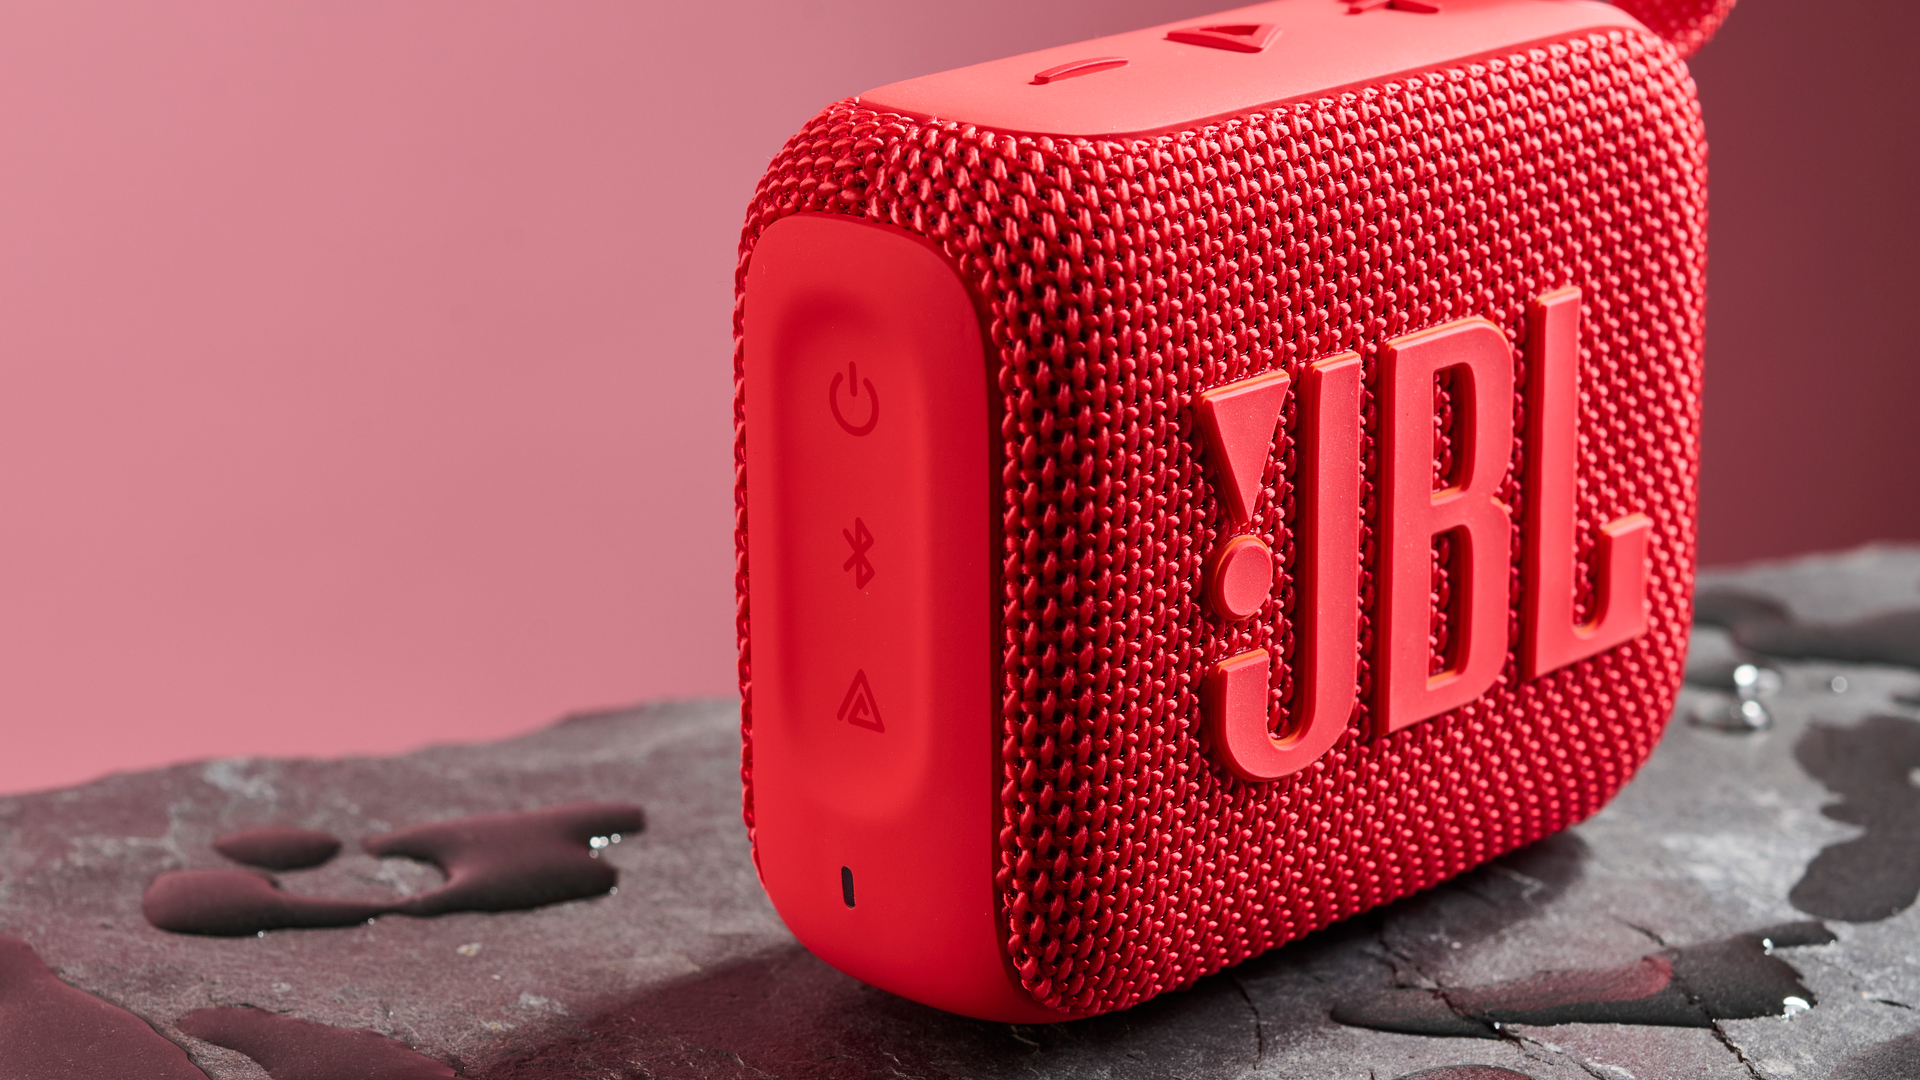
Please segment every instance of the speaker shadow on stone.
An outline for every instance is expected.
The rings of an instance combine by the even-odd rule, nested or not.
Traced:
[[[1573,832],[1560,832],[1500,857],[1438,887],[1382,909],[1382,939],[1394,955],[1428,973],[1443,968],[1458,951],[1509,931],[1515,924],[1538,915],[1583,879],[1590,850],[1586,842]]]
[[[1093,1074],[1144,1078],[1186,1076],[1254,1061],[1257,1045],[1252,1016],[1234,987],[1218,977],[1127,1011],[1060,1025],[1024,1026],[974,1020],[935,1010],[860,984],[793,943],[655,988],[604,1010],[568,1038],[470,1074],[484,1080],[569,1080],[580,1076],[725,1078],[772,1075],[795,1080],[868,1076],[1031,1075],[1030,1068],[1055,1077]]]
[[[795,1080],[870,1076],[1016,1076],[1152,1078],[1226,1074],[1254,1063],[1286,1030],[1327,1026],[1335,994],[1378,985],[1383,934],[1417,955],[1437,927],[1453,941],[1481,941],[1536,913],[1580,878],[1587,848],[1577,837],[1562,833],[1490,863],[1438,888],[1326,929],[1132,1009],[1057,1025],[1007,1025],[954,1016],[871,988],[832,969],[796,944],[770,949],[610,1004],[572,1036],[469,1073],[479,1080],[569,1080],[577,1076],[726,1078],[773,1075]]]

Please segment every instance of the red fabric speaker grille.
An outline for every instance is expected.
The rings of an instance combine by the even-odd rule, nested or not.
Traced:
[[[1633,774],[1662,730],[1679,680],[1691,587],[1704,268],[1705,150],[1691,79],[1672,47],[1649,35],[1612,32],[1282,108],[1172,136],[1111,141],[1019,137],[834,104],[776,157],[749,208],[740,278],[760,230],[796,212],[846,213],[912,230],[939,243],[987,305],[1001,395],[1004,788],[1001,874],[1012,960],[1037,1000],[1081,1014],[1126,1007],[1359,911],[1421,889],[1592,814]],[[1284,431],[1269,463],[1256,531],[1274,546],[1280,574],[1265,612],[1229,627],[1204,607],[1201,562],[1228,527],[1188,404],[1201,389],[1356,349],[1368,368],[1364,563],[1373,564],[1379,475],[1375,360],[1387,338],[1473,314],[1494,320],[1518,344],[1529,299],[1568,284],[1585,292],[1577,504],[1583,573],[1599,525],[1637,509],[1652,516],[1649,632],[1638,641],[1526,684],[1511,651],[1500,683],[1479,703],[1379,739],[1362,704],[1340,742],[1312,768],[1276,783],[1244,784],[1213,764],[1201,733],[1200,680],[1213,660],[1257,646],[1274,653],[1273,724],[1283,727],[1292,690],[1294,450]],[[1515,525],[1510,597],[1519,602],[1524,440],[1520,437],[1504,497]],[[743,473],[739,499],[741,687],[751,717]],[[1370,620],[1361,630],[1363,703],[1374,644]],[[1436,427],[1438,469],[1445,469],[1446,417]],[[751,828],[751,743],[742,756]],[[1437,551],[1435,593],[1444,602],[1447,574]],[[1361,587],[1365,611],[1378,602],[1370,576]]]

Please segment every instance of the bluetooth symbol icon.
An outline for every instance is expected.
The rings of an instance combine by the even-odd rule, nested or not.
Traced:
[[[843,565],[843,569],[855,573],[854,583],[857,589],[865,589],[874,576],[875,570],[865,554],[874,545],[874,538],[862,520],[856,517],[851,530],[843,529],[841,533],[853,551]]]

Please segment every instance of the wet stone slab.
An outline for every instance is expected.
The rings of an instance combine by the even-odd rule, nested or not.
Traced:
[[[1665,741],[1621,797],[1589,822],[1438,888],[1316,935],[1127,1013],[1042,1029],[951,1018],[860,985],[817,962],[786,933],[756,885],[738,816],[736,709],[729,702],[672,704],[576,719],[506,743],[339,762],[226,760],[108,779],[76,789],[0,799],[0,933],[31,949],[1,948],[0,983],[0,1052],[47,1030],[43,961],[62,982],[146,1022],[217,1080],[343,1080],[374,1060],[406,1063],[401,1075],[506,1080],[588,1077],[1325,1077],[1574,1080],[1683,1077],[1852,1079],[1920,1076],[1920,786],[1920,669],[1816,659],[1772,660],[1745,649],[1739,627],[1700,628],[1695,674]],[[392,910],[443,885],[433,864],[368,854],[364,839],[426,823],[584,803],[639,805],[644,827],[586,848],[619,874],[615,892],[519,911],[389,914],[348,927],[220,937],[165,933],[142,916],[142,893],[164,871],[246,869],[212,849],[216,840],[259,825],[309,830],[342,839],[342,853],[315,868],[272,872],[286,891]],[[1920,607],[1920,549],[1878,548],[1704,577],[1703,586],[1774,599],[1794,618],[1830,626]],[[24,1050],[0,1062],[0,1080],[100,1075],[105,1061],[26,1067]],[[1748,693],[1770,725],[1749,733],[1687,722],[1723,715]],[[1779,676],[1738,684],[1729,673],[1747,662]],[[1717,611],[1768,611],[1735,598]],[[309,1023],[282,1025],[238,1005]]]

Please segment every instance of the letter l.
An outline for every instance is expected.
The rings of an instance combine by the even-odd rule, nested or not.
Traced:
[[[1592,619],[1581,625],[1574,624],[1575,507],[1578,461],[1578,384],[1582,297],[1577,288],[1565,288],[1542,296],[1530,305],[1527,349],[1528,393],[1526,508],[1524,525],[1522,677],[1530,680],[1638,637],[1646,631],[1647,553],[1653,522],[1644,513],[1631,513],[1602,525],[1594,551],[1596,573]]]

